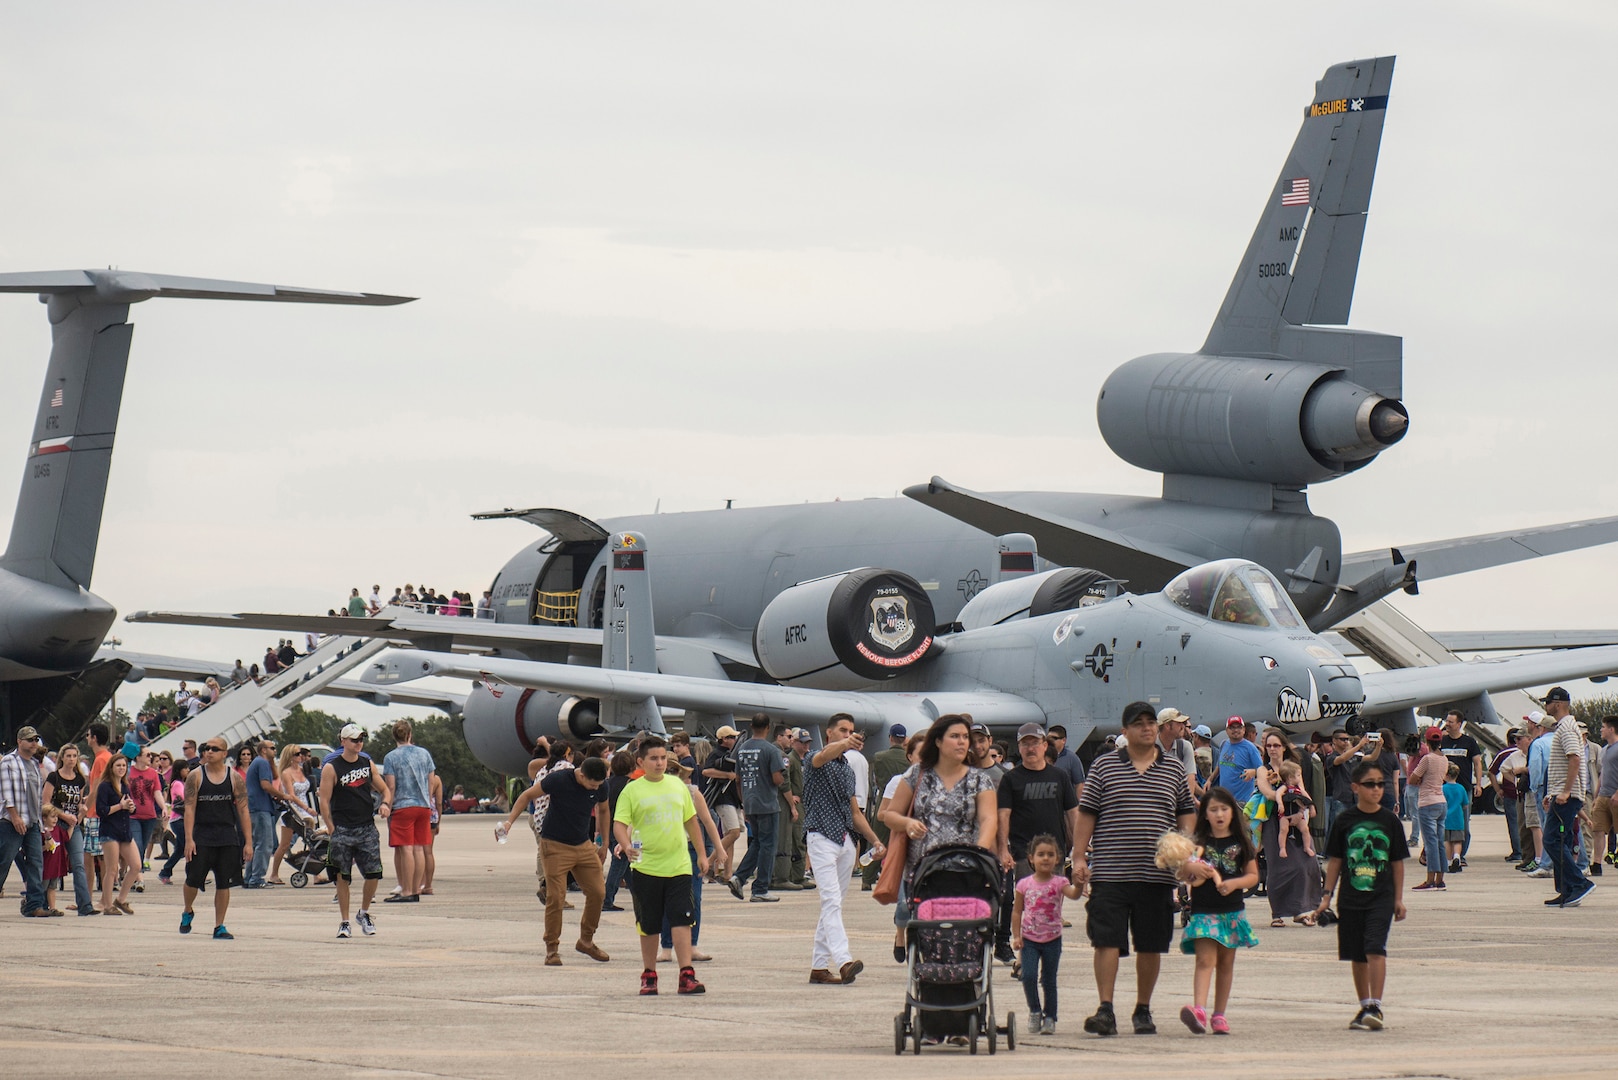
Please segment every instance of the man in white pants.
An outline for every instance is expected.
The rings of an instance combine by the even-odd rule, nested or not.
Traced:
[[[805,761],[803,806],[810,864],[816,868],[821,911],[814,938],[810,983],[851,985],[865,965],[852,957],[842,915],[843,900],[848,889],[857,853],[852,832],[863,834],[879,858],[885,850],[862,813],[857,812],[855,774],[843,755],[850,751],[861,753],[864,738],[855,731],[853,718],[840,712],[827,721],[825,747]]]

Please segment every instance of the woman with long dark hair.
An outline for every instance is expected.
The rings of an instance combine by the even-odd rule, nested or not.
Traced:
[[[1285,734],[1277,726],[1264,730],[1260,746],[1264,762],[1255,779],[1259,790],[1266,801],[1267,817],[1262,823],[1261,835],[1266,871],[1266,891],[1272,914],[1272,927],[1284,927],[1288,918],[1300,925],[1315,926],[1314,911],[1320,896],[1320,867],[1317,859],[1298,843],[1289,843],[1283,855],[1281,842],[1282,830],[1286,826],[1280,767],[1283,762],[1298,763],[1298,756]]]
[[[100,824],[100,837],[103,849],[101,914],[108,916],[127,915],[133,913],[128,901],[129,891],[139,876],[140,856],[132,835],[131,816],[136,804],[126,789],[130,760],[121,754],[114,754],[110,760],[96,794],[96,806]],[[124,875],[117,899],[113,899],[113,890],[119,879],[120,869]]]
[[[924,854],[945,844],[972,843],[987,850],[994,850],[998,812],[994,782],[987,772],[969,766],[967,760],[970,747],[970,718],[955,713],[941,716],[930,726],[918,751],[916,764],[903,774],[881,818],[893,835],[905,834],[908,841],[904,874],[907,884]],[[908,919],[907,888],[902,885],[895,920],[901,931]],[[903,963],[904,948],[895,944],[895,959]]]

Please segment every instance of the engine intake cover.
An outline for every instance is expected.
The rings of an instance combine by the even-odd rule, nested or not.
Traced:
[[[779,683],[842,690],[891,679],[924,662],[935,651],[935,612],[925,590],[909,575],[892,570],[862,568],[793,585],[776,596],[762,613],[754,633],[754,651],[762,669]]]

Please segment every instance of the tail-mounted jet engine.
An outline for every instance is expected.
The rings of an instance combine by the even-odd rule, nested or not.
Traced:
[[[1402,404],[1351,381],[1346,371],[1320,363],[1199,354],[1144,355],[1119,367],[1105,380],[1097,406],[1098,427],[1111,449],[1131,464],[1160,473],[1264,482],[1290,488],[1325,481],[1362,467],[1406,434],[1409,417]]]
[[[753,638],[754,653],[763,671],[783,684],[828,689],[848,689],[892,679],[924,663],[935,650],[935,611],[925,591],[913,577],[897,571],[863,568],[795,584],[776,596],[760,616]]]

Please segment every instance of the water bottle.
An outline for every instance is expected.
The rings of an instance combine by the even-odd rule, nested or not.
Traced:
[[[506,844],[508,841],[508,830],[505,824],[501,823],[495,827],[495,837],[498,844]]]
[[[631,836],[631,852],[629,857],[631,862],[638,862],[641,857],[643,846],[642,836],[638,829],[633,829]]]
[[[857,861],[857,866],[862,869],[869,866],[876,859],[874,847],[868,847],[859,857]]]

